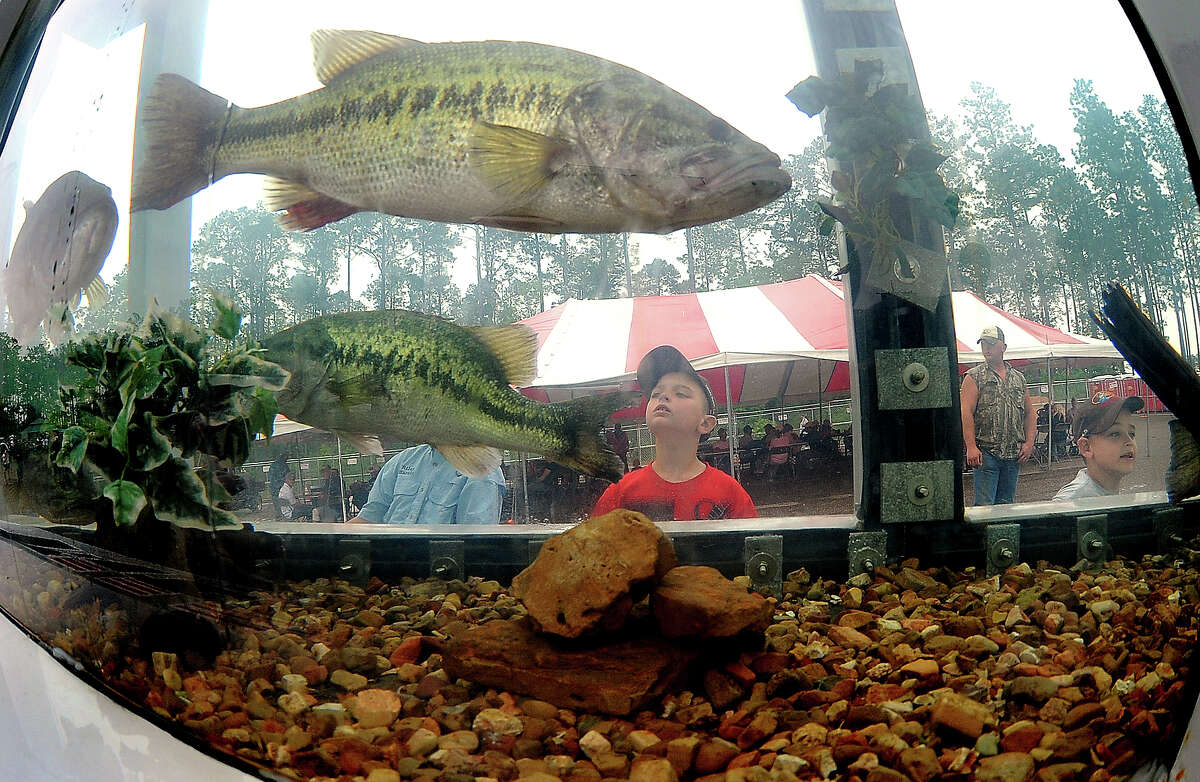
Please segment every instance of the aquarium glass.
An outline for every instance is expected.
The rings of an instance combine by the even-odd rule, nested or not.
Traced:
[[[1165,492],[1173,416],[1093,319],[1109,281],[1119,282],[1189,365],[1200,351],[1196,196],[1171,112],[1132,26],[1117,1],[966,3],[943,1],[559,4],[546,2],[417,4],[66,0],[50,20],[0,156],[0,574],[0,609],[149,719],[230,762],[305,779],[519,777],[521,756],[562,779],[636,776],[634,729],[656,731],[679,779],[714,773],[671,739],[712,738],[772,697],[774,746],[733,738],[771,778],[833,773],[796,731],[889,724],[906,748],[936,735],[942,771],[957,773],[1005,750],[1048,764],[1124,770],[1169,732],[1195,630],[1180,614],[1200,597],[1171,560],[1137,560],[1148,547],[1185,542]],[[601,727],[615,746],[579,753],[596,715],[543,709],[534,727],[482,729],[465,717],[514,702],[439,668],[446,639],[462,628],[525,614],[509,585],[547,539],[613,507],[642,511],[668,531],[683,564],[712,566],[778,598],[764,645],[663,708],[659,722]],[[936,384],[942,411],[959,399],[970,438],[926,473],[872,470],[856,447],[865,426],[855,378],[868,362],[882,379],[893,358],[852,354],[850,321],[878,292],[852,289],[850,268],[886,256],[885,277],[938,273],[904,307],[950,297],[955,337],[941,374],[895,367],[914,393]],[[1040,680],[977,743],[947,739],[928,717],[931,689],[982,699],[983,673]],[[966,507],[963,523],[924,528],[889,504],[892,490]],[[876,16],[847,35],[851,49],[809,34],[815,8]],[[1099,747],[1085,750],[1001,732],[1021,719]],[[879,413],[868,426],[911,443],[915,418]],[[890,544],[924,540],[941,561],[889,561]],[[883,491],[884,518],[861,518],[871,491]],[[813,80],[828,55],[851,76]],[[847,537],[863,530],[886,536],[880,552]],[[876,760],[913,775],[892,744]],[[1134,557],[1098,575],[1085,568],[1128,552]],[[842,775],[861,754],[829,750]],[[881,569],[845,584],[856,562]]]

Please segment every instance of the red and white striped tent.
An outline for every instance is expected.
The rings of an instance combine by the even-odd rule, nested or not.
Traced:
[[[849,385],[846,307],[841,284],[812,275],[782,283],[693,294],[601,300],[572,300],[521,322],[534,329],[538,337],[537,376],[524,393],[539,400],[558,400],[601,389],[631,388],[638,361],[649,349],[661,344],[672,344],[681,350],[709,382],[720,405],[726,403],[726,378],[733,403],[750,404],[776,399],[796,402],[848,395]],[[1014,315],[988,304],[970,291],[952,293],[960,363],[983,361],[976,340],[984,326],[997,325],[1005,331],[1009,360],[1077,359],[1074,363],[1108,362],[1121,356],[1109,342],[1061,331]]]

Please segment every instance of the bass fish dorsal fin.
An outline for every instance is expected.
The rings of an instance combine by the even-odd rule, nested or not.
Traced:
[[[488,446],[468,446],[446,445],[434,446],[456,470],[471,478],[483,478],[502,464],[502,456],[498,449]]]
[[[321,29],[311,32],[315,74],[320,82],[327,85],[332,80],[355,65],[377,55],[413,46],[425,46],[421,41],[370,31]]]
[[[484,342],[501,363],[508,383],[515,386],[524,386],[532,382],[536,374],[537,337],[535,332],[523,323],[498,326],[477,326],[469,329],[474,335]]]
[[[478,121],[471,129],[468,145],[468,163],[489,188],[495,190],[508,205],[520,205],[542,186],[554,172],[553,162],[565,148],[564,143],[543,134],[520,128]]]

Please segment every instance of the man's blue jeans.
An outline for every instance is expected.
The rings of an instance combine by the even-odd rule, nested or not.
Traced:
[[[982,465],[974,469],[974,484],[975,498],[974,502],[975,506],[1013,503],[1019,470],[1019,463],[1016,459],[1006,460],[998,458],[989,451],[982,450]]]

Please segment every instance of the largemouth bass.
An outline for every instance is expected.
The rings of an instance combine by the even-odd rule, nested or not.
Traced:
[[[3,275],[3,292],[10,319],[10,331],[20,344],[28,346],[36,341],[39,326],[44,323],[47,337],[57,345],[74,332],[73,311],[78,308],[85,290],[90,307],[100,306],[108,300],[108,289],[98,274],[111,249],[118,223],[118,212],[109,187],[78,171],[71,171],[61,176],[48,186],[36,203],[25,202],[26,215]]]
[[[142,112],[148,152],[134,179],[132,209],[165,209],[231,173],[265,173],[264,200],[288,229],[310,230],[360,211],[376,211],[414,218],[542,232],[666,232],[732,217],[770,202],[792,186],[776,155],[692,101],[636,70],[581,52],[536,43],[497,41],[430,44],[375,32],[319,30],[312,34],[316,75],[326,87],[267,106],[242,109],[172,73],[158,76]]]
[[[633,394],[610,394],[550,405],[526,399],[509,386],[529,383],[535,375],[536,335],[524,325],[467,328],[437,317],[401,310],[336,314],[315,318],[280,332],[264,341],[265,357],[292,373],[287,385],[276,395],[280,411],[287,417],[341,435],[364,452],[383,453],[377,436],[432,444],[462,473],[479,478],[501,464],[500,448],[541,454],[570,468],[614,481],[622,475],[621,463],[600,434],[605,421],[614,412],[633,403]]]

